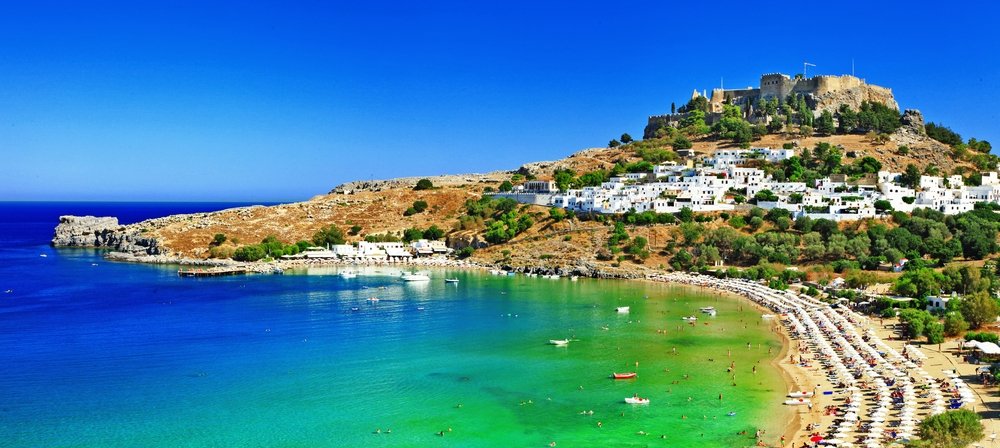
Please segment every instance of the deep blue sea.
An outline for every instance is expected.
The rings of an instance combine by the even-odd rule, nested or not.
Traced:
[[[178,278],[175,267],[106,262],[97,250],[50,248],[48,243],[60,214],[114,215],[124,223],[171,214],[213,210],[245,204],[0,203],[0,447],[164,447],[547,446],[556,440],[559,446],[739,446],[750,442],[735,433],[762,426],[777,434],[785,417],[778,404],[785,388],[777,372],[767,362],[781,344],[752,309],[740,301],[686,288],[638,282],[497,277],[474,272],[434,270],[428,284],[401,283],[398,268],[366,268],[355,278],[343,278],[336,268],[317,268],[288,273],[203,279]],[[685,326],[680,318],[710,304],[720,310],[712,326]],[[725,370],[724,349],[744,347],[752,341],[754,350],[731,350],[742,379],[736,388]],[[652,398],[650,406],[626,406],[621,399],[636,393]],[[637,381],[610,381],[612,371],[638,371]],[[546,345],[547,340],[575,337],[569,348]],[[631,305],[630,315],[615,314],[614,306]],[[461,279],[458,285],[443,283],[445,276]]]

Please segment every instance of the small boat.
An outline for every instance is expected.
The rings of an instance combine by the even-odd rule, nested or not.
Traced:
[[[635,404],[646,405],[650,403],[650,399],[646,398],[642,398],[637,396],[632,396],[634,397],[626,397],[625,399],[625,403],[631,404]]]
[[[799,391],[790,392],[790,393],[786,395],[791,398],[808,398],[813,396],[814,394],[813,392]]]
[[[572,281],[578,281],[579,276],[571,276],[570,279]]]
[[[637,373],[633,372],[621,373],[615,373],[617,372],[613,373],[612,377],[617,380],[622,379],[632,379],[636,378],[637,374]]]
[[[511,271],[512,272],[507,272],[506,276],[515,276],[516,274],[515,272]]]
[[[686,321],[691,322],[697,321],[698,318],[695,316],[690,316],[686,317],[681,318]]]
[[[423,274],[409,273],[404,273],[401,277],[402,280],[406,282],[417,282],[428,281],[430,280],[429,276]]]
[[[350,271],[343,271],[339,273],[342,278],[356,278],[357,276],[356,272]]]
[[[716,316],[717,312],[714,310],[711,311],[707,313],[708,315],[713,317]]]
[[[567,346],[570,341],[569,339],[563,339],[561,340],[549,340],[549,344],[559,346]]]
[[[47,257],[48,255],[43,253],[39,255],[41,256],[39,257]]]
[[[797,398],[795,399],[791,399],[783,401],[785,405],[808,405],[812,403],[809,399],[801,398]]]
[[[374,303],[379,301],[380,299],[376,297],[368,297],[370,298],[366,299],[368,301]]]
[[[446,278],[445,281],[447,283],[457,283],[460,281],[457,278],[453,279]]]
[[[704,307],[700,308],[700,312],[708,314],[714,313],[716,311],[714,307],[710,306],[708,307]]]
[[[771,319],[775,317],[775,315],[773,314],[763,314],[761,317],[764,319]]]
[[[735,411],[731,411],[726,414],[726,415],[732,417],[732,416],[736,416],[736,412]]]
[[[629,313],[630,311],[630,307],[628,306],[619,306],[621,307],[616,307],[617,314],[618,313]]]

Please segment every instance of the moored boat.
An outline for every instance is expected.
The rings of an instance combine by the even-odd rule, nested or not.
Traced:
[[[617,380],[622,379],[633,379],[637,377],[637,373],[633,372],[620,373],[614,372],[612,376],[612,378]]]
[[[563,339],[561,340],[549,340],[549,344],[559,346],[566,346],[571,341],[568,339]]]
[[[784,401],[785,406],[786,405],[808,405],[812,403],[809,399],[801,398],[795,398],[793,399],[789,399]]]
[[[710,306],[708,307],[704,307],[700,308],[701,313],[705,313],[710,314],[715,312],[716,311],[714,307]]]
[[[698,318],[695,316],[690,316],[686,317],[681,318],[686,321],[691,322],[697,321]]]
[[[630,311],[630,307],[628,306],[619,306],[621,307],[616,307],[617,314],[618,313],[629,313]]]
[[[411,273],[404,273],[401,277],[402,281],[409,282],[428,281],[430,280],[429,276],[423,274]]]
[[[650,399],[646,398],[638,397],[637,395],[632,397],[627,397],[624,399],[625,403],[632,404],[640,404],[645,405],[650,403]]]
[[[801,391],[794,391],[787,394],[787,396],[791,398],[808,398],[813,396],[814,394],[813,392]]]
[[[459,281],[459,279],[452,279],[446,278],[445,281],[447,283],[458,283]]]

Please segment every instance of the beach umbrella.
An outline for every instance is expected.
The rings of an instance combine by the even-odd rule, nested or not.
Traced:
[[[817,443],[823,440],[823,437],[816,435],[817,436],[812,436],[809,440],[814,443]]]

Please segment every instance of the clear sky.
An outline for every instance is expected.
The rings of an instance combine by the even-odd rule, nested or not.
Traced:
[[[817,65],[809,74],[850,74],[852,58],[859,78],[892,88],[902,108],[920,108],[927,119],[948,125],[964,136],[990,140],[999,148],[1000,40],[994,27],[1000,8],[995,3],[851,2],[577,2],[345,2],[162,2],[28,2],[5,3],[0,19],[0,200],[213,200],[284,201],[305,199],[348,180],[515,169],[523,162],[561,158],[580,149],[605,145],[624,131],[640,137],[648,115],[668,112],[672,100],[682,105],[694,89],[712,89],[724,78],[726,87],[756,86],[762,72],[799,73],[805,60]]]

